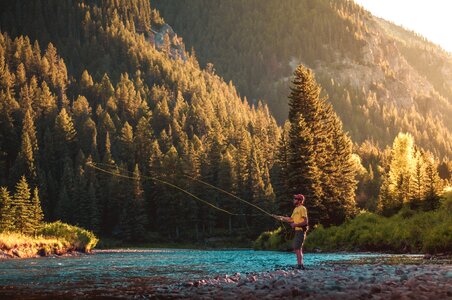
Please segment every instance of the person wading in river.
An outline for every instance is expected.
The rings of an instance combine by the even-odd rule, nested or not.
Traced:
[[[305,270],[303,262],[303,254],[302,250],[306,232],[308,231],[308,219],[307,210],[304,204],[305,199],[304,195],[300,194],[296,194],[293,199],[293,203],[295,207],[291,216],[292,217],[278,216],[273,216],[279,220],[290,223],[291,227],[294,228],[295,232],[293,243],[294,252],[296,253],[297,261],[297,268]]]

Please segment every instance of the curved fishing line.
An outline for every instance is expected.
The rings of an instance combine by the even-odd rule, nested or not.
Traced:
[[[213,188],[218,190],[231,196],[239,200],[257,208],[273,218],[276,219],[281,222],[281,221],[274,216],[274,215],[269,213],[255,205],[251,203],[220,188],[212,185],[208,183],[189,176],[187,175],[183,175],[183,176],[195,181],[208,185]],[[230,214],[238,216],[264,216],[261,214],[238,214],[230,213]],[[134,173],[126,169],[116,166],[114,167],[117,168],[117,169],[128,173]],[[153,180],[157,179],[155,177],[145,176],[146,175],[141,175],[142,178],[147,178]],[[112,165],[103,163],[94,163],[97,165],[102,165],[110,167],[112,167]]]
[[[142,176],[143,178],[145,177],[158,182],[165,184],[185,193],[209,206],[230,215],[240,216],[240,214],[236,214],[228,211],[224,209],[218,207],[206,201],[187,191],[173,184],[163,180],[157,178],[146,176]],[[115,176],[121,177],[123,178],[136,180],[136,178],[134,177],[129,176],[121,174],[117,174],[107,170],[98,167],[93,164],[95,163],[87,163],[86,165],[92,168],[105,173]]]
[[[232,197],[253,207],[261,211],[267,215],[273,218],[275,218],[276,217],[272,214],[263,209],[256,205],[237,196],[227,191],[208,183],[199,179],[194,178],[187,175],[183,175],[183,176],[192,180],[200,183],[205,185],[222,192]]]
[[[268,212],[254,204],[235,195],[225,190],[215,186],[211,184],[196,178],[183,174],[183,176],[199,183],[206,185],[210,187],[226,194],[240,201],[252,206],[257,209],[258,209],[267,215],[278,221],[281,225],[280,225],[284,231],[286,236],[287,236],[288,230],[286,226],[282,220],[281,220],[276,216],[275,215]]]

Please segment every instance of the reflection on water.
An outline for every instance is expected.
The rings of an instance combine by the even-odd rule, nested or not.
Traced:
[[[133,286],[157,287],[224,274],[262,272],[274,270],[278,266],[293,265],[295,261],[294,253],[245,250],[185,250],[163,249],[148,249],[146,250],[118,250],[98,251],[93,255],[70,257],[52,257],[44,258],[0,261],[0,291],[22,291],[31,290],[35,292],[44,291],[85,291],[127,288]],[[305,264],[313,267],[326,261],[351,260],[366,257],[378,257],[378,254],[305,254]]]

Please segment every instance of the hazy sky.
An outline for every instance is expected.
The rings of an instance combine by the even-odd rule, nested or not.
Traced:
[[[452,1],[448,0],[353,0],[357,3],[361,5],[374,15],[385,19],[421,34],[429,40],[439,45],[448,52],[452,53]]]

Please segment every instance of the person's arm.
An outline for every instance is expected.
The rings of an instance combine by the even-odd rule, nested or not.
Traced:
[[[293,223],[292,221],[291,226],[291,227],[295,228],[296,227],[301,227],[308,224],[308,222],[307,217],[302,217],[303,219],[303,221],[299,223]]]
[[[293,219],[289,217],[276,215],[272,215],[274,218],[280,221],[286,222],[288,223],[292,223],[293,221]]]

